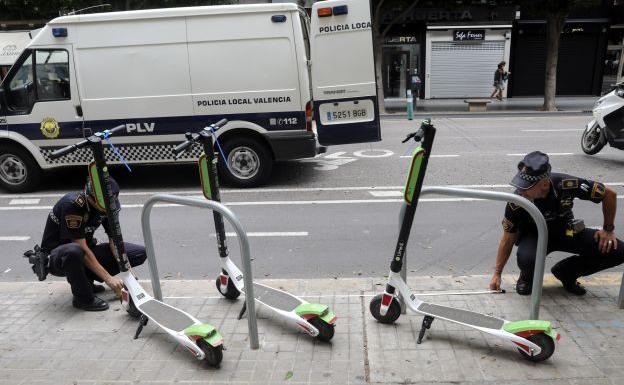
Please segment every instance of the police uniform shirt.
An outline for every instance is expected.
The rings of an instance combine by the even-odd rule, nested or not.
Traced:
[[[42,240],[41,247],[48,252],[62,244],[69,243],[77,239],[86,239],[89,243],[96,229],[102,224],[107,234],[109,234],[108,224],[105,217],[93,208],[90,208],[84,193],[74,192],[65,195],[55,204],[48,216]]]
[[[549,234],[557,234],[564,230],[569,222],[575,218],[572,211],[574,198],[591,201],[595,203],[599,203],[604,199],[605,191],[605,186],[601,183],[561,173],[552,173],[550,177],[551,183],[549,194],[545,198],[537,199],[533,202],[544,216],[548,226]],[[502,225],[505,232],[514,233],[519,232],[536,232],[536,228],[532,218],[524,209],[513,203],[509,202],[506,206]],[[520,196],[519,189],[514,192]]]

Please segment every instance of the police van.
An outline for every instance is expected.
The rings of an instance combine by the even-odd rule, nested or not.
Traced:
[[[123,124],[127,130],[111,141],[128,163],[143,164],[174,162],[172,147],[182,140],[185,132],[194,131],[225,117],[229,123],[218,132],[229,168],[220,162],[220,173],[232,186],[247,187],[259,185],[268,180],[274,162],[315,156],[322,145],[380,141],[369,2],[365,0],[329,0],[314,4],[310,18],[304,9],[288,3],[194,7],[62,16],[51,21],[33,38],[0,85],[0,186],[13,193],[36,189],[43,171],[56,167],[85,164],[90,158],[88,151],[78,151],[55,160],[48,158],[51,152],[93,132]],[[189,162],[197,158],[201,149],[197,147],[180,159]],[[111,162],[120,162],[109,147],[107,155]]]

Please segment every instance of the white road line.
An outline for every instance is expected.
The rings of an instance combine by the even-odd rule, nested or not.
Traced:
[[[296,237],[309,236],[309,232],[248,232],[247,235],[249,237]],[[226,232],[226,237],[235,237],[238,235],[234,232]]]
[[[343,191],[357,191],[380,190],[400,190],[405,187],[396,185],[394,186],[357,186],[335,187],[288,188],[248,189],[227,189],[221,190],[221,193],[236,193],[240,194],[253,193],[269,193],[292,192],[320,192]],[[151,191],[129,192],[121,192],[119,196],[138,196],[153,195],[161,193],[199,196],[200,190],[182,191],[171,190],[169,191]],[[510,184],[465,184],[461,185],[439,185],[434,187],[469,188],[511,188]],[[16,198],[55,198],[60,197],[65,194],[43,194],[9,195],[0,195],[0,199],[5,198],[11,199]],[[604,184],[618,186],[624,185],[624,182],[609,182]],[[509,156],[523,156],[527,154],[506,154]]]
[[[0,241],[26,241],[30,239],[30,236],[0,236]]]
[[[400,191],[395,191],[392,190],[388,191],[369,191],[368,193],[375,197],[399,197],[403,195],[404,194]]]
[[[3,273],[5,274],[11,271],[12,269],[11,268],[7,268]]]
[[[451,158],[458,157],[461,155],[457,154],[444,154],[436,155],[438,154],[434,154],[430,155],[430,158]],[[401,158],[410,158],[413,156],[411,155],[402,155]]]
[[[34,205],[39,204],[41,199],[39,198],[25,198],[23,199],[12,199],[9,203],[9,205],[21,205],[19,204],[26,205]]]
[[[401,203],[404,199],[354,199],[352,200],[320,200],[298,201],[259,201],[233,202],[225,203],[226,206],[270,206],[293,205],[315,205],[338,204],[358,204],[381,203]],[[482,201],[485,199],[473,198],[421,198],[418,202],[463,202]],[[50,210],[52,206],[0,206],[0,211],[36,210]],[[181,205],[173,204],[155,204],[154,208],[162,208],[181,207]],[[137,208],[142,208],[144,204],[122,204],[122,208],[130,209]],[[624,195],[618,195],[616,199],[624,199]]]
[[[556,132],[575,131],[584,131],[584,129],[525,129],[520,131],[527,132]]]

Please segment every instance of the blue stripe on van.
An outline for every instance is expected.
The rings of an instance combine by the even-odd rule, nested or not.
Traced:
[[[123,124],[127,125],[126,133],[122,133],[116,136],[146,135],[150,134],[157,135],[182,134],[188,131],[196,131],[223,118],[230,120],[239,120],[255,123],[269,131],[286,130],[305,130],[305,111],[293,111],[287,112],[211,115],[168,117],[156,117],[103,120],[86,120],[84,126],[90,128],[95,132],[114,127]],[[41,133],[41,123],[30,123],[28,124],[8,124],[8,130],[20,133],[30,140],[39,140],[47,138]],[[59,139],[72,138],[83,138],[82,122],[58,122],[60,129]],[[148,131],[153,127],[152,133]]]
[[[333,145],[372,142],[381,141],[380,122],[377,100],[377,96],[371,96],[357,98],[314,101],[314,114],[316,122],[318,140],[321,145]],[[372,100],[374,105],[375,113],[375,120],[368,122],[342,124],[322,125],[320,117],[319,108],[321,104],[350,101],[356,100]]]

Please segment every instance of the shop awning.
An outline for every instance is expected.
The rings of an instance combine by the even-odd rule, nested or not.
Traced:
[[[31,40],[29,32],[0,32],[0,65],[12,65],[19,56],[25,47]]]

